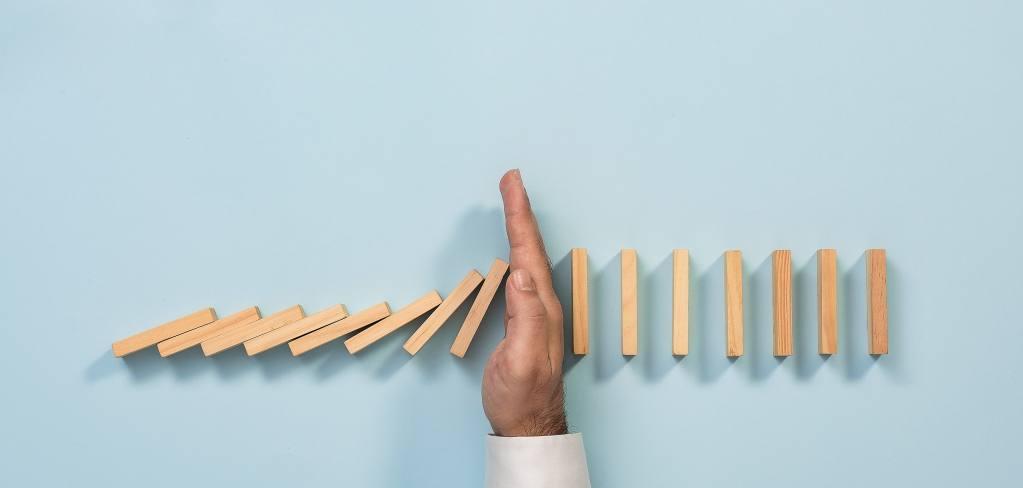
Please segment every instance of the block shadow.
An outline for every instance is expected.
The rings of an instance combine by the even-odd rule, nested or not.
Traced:
[[[793,357],[796,368],[796,376],[799,380],[806,381],[812,379],[827,360],[827,356],[818,354],[817,333],[817,292],[816,253],[809,260],[800,267],[793,278]]]

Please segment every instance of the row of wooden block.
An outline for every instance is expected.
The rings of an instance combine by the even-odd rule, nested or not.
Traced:
[[[485,279],[473,269],[455,288],[447,298],[442,300],[436,289],[393,314],[386,301],[349,316],[344,304],[339,304],[306,317],[302,306],[297,305],[264,318],[257,307],[252,307],[219,320],[213,308],[202,310],[114,343],[112,347],[115,357],[121,357],[154,345],[164,358],[197,345],[209,356],[241,344],[250,356],[287,343],[295,357],[351,333],[358,332],[343,343],[349,352],[354,354],[428,312],[434,310],[404,345],[404,349],[414,356],[470,295],[478,288],[478,293],[450,349],[451,354],[463,357],[509,267],[508,263],[496,258]]]
[[[888,354],[888,343],[886,271],[885,249],[871,249],[866,252],[866,281],[868,344],[869,354]],[[838,351],[837,328],[837,262],[835,249],[819,249],[817,255],[818,353],[835,355]],[[792,356],[792,285],[791,252],[787,250],[775,250],[772,255],[773,349],[775,356]],[[725,251],[724,264],[726,356],[743,356],[743,292],[741,251]],[[673,254],[672,347],[673,355],[687,355],[689,351],[689,250],[675,250]],[[637,272],[635,250],[626,249],[621,251],[621,330],[623,355],[636,355],[638,347]],[[573,352],[580,355],[588,353],[588,277],[586,248],[572,249],[572,310]]]

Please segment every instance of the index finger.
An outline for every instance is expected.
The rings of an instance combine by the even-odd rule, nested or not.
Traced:
[[[536,290],[548,307],[550,296],[553,292],[550,262],[533,212],[518,170],[510,170],[501,178],[500,189],[504,203],[506,226],[510,249],[509,260],[510,272],[520,268],[526,269],[536,284]]]

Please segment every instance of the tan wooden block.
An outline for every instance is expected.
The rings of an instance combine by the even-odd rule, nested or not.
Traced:
[[[887,300],[886,271],[886,249],[871,249],[866,252],[866,270],[867,274],[866,283],[868,334],[869,341],[868,346],[869,354],[888,354],[888,323]]]
[[[772,254],[772,267],[773,323],[773,356],[792,356],[792,285],[791,250],[775,250]]]
[[[299,304],[251,323],[233,329],[202,342],[201,346],[205,355],[210,356],[232,347],[240,345],[248,340],[301,319],[305,316],[303,309]]]
[[[344,319],[348,316],[346,308],[343,304],[338,304],[293,322],[274,329],[244,342],[244,346],[248,355],[252,356],[267,350]]]
[[[260,319],[261,315],[258,307],[254,306],[182,334],[163,341],[157,345],[161,356],[166,357],[198,345],[202,342],[216,336]]]
[[[289,345],[293,355],[297,356],[376,322],[390,315],[391,311],[387,301],[381,303],[352,315],[339,321],[291,341]]]
[[[838,350],[837,337],[837,258],[835,249],[820,249],[817,254],[818,302],[818,348],[820,354],[837,354]]]
[[[573,336],[573,354],[584,355],[588,353],[588,281],[587,250],[583,248],[576,248],[571,250],[572,282],[572,314],[573,320],[572,324]]]
[[[450,349],[450,353],[463,358],[487,310],[509,267],[508,263],[499,259],[495,259],[477,296]]]
[[[740,250],[725,251],[724,262],[725,286],[726,346],[726,355],[730,357],[742,356],[744,352],[743,297],[742,258]]]
[[[476,270],[472,271],[464,278],[408,340],[403,347],[410,355],[415,355],[449,318],[462,303],[483,283],[484,279]]]
[[[689,355],[689,251],[677,249],[673,251],[673,262],[672,319],[672,355]]]
[[[351,354],[358,352],[420,316],[439,306],[442,302],[440,295],[434,290],[426,295],[357,334],[345,341],[345,345]]]
[[[122,357],[148,347],[156,345],[160,342],[218,320],[214,308],[207,308],[164,324],[119,341],[112,344],[113,354],[117,357]]]
[[[621,332],[622,336],[622,354],[633,356],[638,353],[638,318],[637,295],[637,258],[635,249],[622,249],[621,254],[621,296],[622,318]]]

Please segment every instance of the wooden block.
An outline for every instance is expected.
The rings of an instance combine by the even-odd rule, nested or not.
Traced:
[[[449,318],[455,311],[468,297],[474,291],[481,285],[484,279],[476,270],[472,271],[464,278],[408,340],[403,347],[410,355],[415,355]]]
[[[724,262],[725,284],[726,346],[726,355],[730,357],[742,356],[744,352],[743,307],[743,297],[742,256],[740,250],[725,251]]]
[[[621,296],[622,318],[621,332],[622,336],[622,354],[634,356],[638,353],[638,319],[637,296],[637,264],[636,251],[632,249],[622,249],[621,254]]]
[[[126,355],[157,344],[165,340],[218,320],[214,308],[207,308],[137,334],[112,344],[112,347],[115,357],[122,357]]]
[[[819,354],[837,354],[838,350],[837,339],[837,258],[835,249],[819,249],[817,255],[818,303],[818,344]]]
[[[352,355],[422,315],[439,306],[443,302],[440,296],[435,290],[417,300],[345,341],[346,347]]]
[[[772,280],[773,302],[773,334],[774,338],[773,347],[773,356],[792,356],[792,285],[791,250],[775,250],[772,254]]]
[[[495,259],[477,296],[450,349],[450,353],[463,358],[496,292],[509,268],[508,263],[499,259]]]
[[[886,272],[886,249],[871,249],[866,252],[866,270],[867,274],[866,285],[868,332],[869,342],[868,346],[869,354],[875,355],[882,354],[888,354],[888,324],[887,301]]]
[[[289,346],[293,355],[297,356],[306,352],[357,330],[361,329],[390,315],[391,311],[387,302],[382,302],[374,306],[289,342]]]
[[[254,306],[182,334],[163,341],[157,345],[161,356],[166,357],[198,345],[202,342],[216,336],[260,319],[261,315],[258,307]]]
[[[673,355],[688,355],[689,351],[689,251],[676,249],[673,253],[672,328],[672,349]]]
[[[346,308],[342,303],[326,309],[277,328],[248,340],[243,343],[248,355],[252,356],[344,319],[348,316]]]
[[[572,324],[573,336],[573,354],[584,355],[588,353],[588,279],[587,250],[583,248],[576,248],[571,250],[572,282],[572,314],[573,320]]]
[[[202,342],[201,346],[205,355],[210,356],[227,349],[241,344],[245,341],[301,319],[305,316],[303,309],[299,304],[251,323],[233,329]]]

